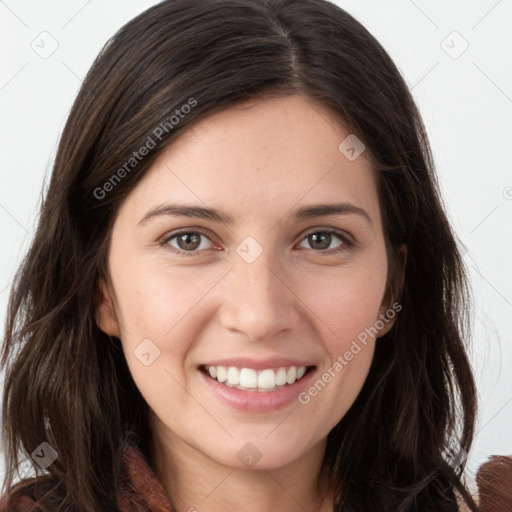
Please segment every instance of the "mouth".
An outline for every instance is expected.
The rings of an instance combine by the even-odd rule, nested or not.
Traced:
[[[278,391],[288,387],[303,379],[307,375],[316,369],[316,366],[284,366],[276,368],[266,368],[259,370],[246,367],[202,365],[198,368],[210,379],[229,388],[234,388],[242,391],[255,392],[269,392]]]

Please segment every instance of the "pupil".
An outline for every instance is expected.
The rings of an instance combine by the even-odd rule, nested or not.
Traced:
[[[328,247],[330,243],[330,234],[326,233],[319,233],[321,234],[316,234],[310,235],[314,241],[315,243],[320,242],[321,247],[316,246],[318,247],[316,248],[324,249]],[[321,237],[324,241],[320,241]]]
[[[198,244],[199,237],[198,236],[194,234],[187,233],[182,235],[181,234],[180,241],[186,243],[184,244],[188,245],[192,244],[193,247],[181,247],[184,249],[193,249],[197,248]]]

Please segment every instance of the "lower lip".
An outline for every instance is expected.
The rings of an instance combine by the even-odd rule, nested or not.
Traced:
[[[216,397],[225,403],[236,409],[247,412],[271,412],[282,408],[297,400],[298,395],[306,388],[316,372],[316,367],[306,373],[303,378],[293,384],[285,386],[277,390],[265,392],[266,391],[245,391],[230,387],[220,383],[207,375],[203,371],[198,370],[203,380]]]

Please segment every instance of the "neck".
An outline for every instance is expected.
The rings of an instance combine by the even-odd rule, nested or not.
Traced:
[[[176,512],[202,512],[206,510],[210,512],[239,512],[242,503],[244,512],[259,512],[263,510],[286,510],[290,512],[333,512],[333,499],[327,492],[326,480],[320,476],[325,446],[325,441],[315,446],[295,461],[279,468],[262,470],[254,469],[242,469],[223,466],[183,441],[164,427],[152,428],[153,433],[150,445],[152,467],[167,493]]]

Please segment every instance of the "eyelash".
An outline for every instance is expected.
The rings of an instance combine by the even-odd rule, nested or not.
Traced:
[[[305,234],[301,241],[301,242],[309,236],[313,234],[321,233],[324,234],[333,234],[343,242],[339,247],[330,250],[318,251],[312,250],[317,253],[330,255],[352,250],[356,244],[350,240],[347,236],[340,231],[330,228],[332,229],[316,229]],[[194,234],[200,234],[209,239],[208,233],[206,231],[196,228],[194,230],[186,229],[172,234],[163,238],[159,243],[161,246],[165,246],[170,241],[180,235],[193,233]],[[170,246],[166,246],[169,247],[173,253],[182,256],[198,256],[202,251],[183,251]]]

